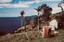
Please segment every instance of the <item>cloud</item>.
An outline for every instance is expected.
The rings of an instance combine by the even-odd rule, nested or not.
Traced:
[[[20,2],[16,4],[0,4],[1,9],[2,8],[6,7],[7,8],[28,8],[30,5],[31,4],[35,2]]]
[[[43,0],[33,0],[37,3],[43,2]]]
[[[0,7],[3,8],[23,8],[30,7],[26,4],[0,4]]]
[[[25,0],[25,2],[19,1],[19,2],[15,4],[9,3],[5,3],[8,2],[12,2],[12,0],[0,0],[0,2],[4,3],[6,4],[0,4],[0,8],[5,8],[3,7],[10,8],[26,8],[30,7],[30,5],[34,3],[38,3],[46,1],[53,1],[51,0],[35,0],[26,2]],[[56,0],[54,0],[54,1],[55,1]],[[61,0],[59,0],[59,1],[60,1]]]
[[[38,3],[46,1],[63,1],[61,0],[32,0],[36,3]]]
[[[61,12],[61,8],[59,7],[52,7],[53,10],[52,13],[53,14],[60,12]]]
[[[35,1],[25,2],[19,1],[18,3],[14,4],[10,3],[0,4],[1,9],[2,8],[6,7],[7,8],[28,8],[31,4],[35,3]]]
[[[0,5],[0,8],[28,8],[31,4],[35,3],[39,3],[43,1],[41,0],[35,0],[27,2],[25,2],[19,1],[18,3],[14,4],[10,3],[6,3],[7,2],[11,2],[13,0],[0,0],[0,3],[3,3],[1,4]],[[3,4],[4,2],[5,4]]]
[[[63,1],[61,0],[34,0],[36,4],[37,3],[38,3],[46,1]]]
[[[4,7],[0,7],[1,8],[2,8]]]
[[[33,1],[29,2],[20,2],[17,4],[13,4],[12,7],[19,8],[27,8],[32,4],[35,2]]]
[[[63,1],[61,0],[42,0],[45,1]]]
[[[52,9],[52,14],[54,14],[62,11],[60,7],[58,7],[58,4],[52,4],[52,6],[51,6],[53,10]],[[64,10],[64,4],[60,5],[63,7]]]
[[[0,0],[0,3],[12,2],[12,0]]]
[[[28,8],[30,6],[27,4],[16,4],[12,5],[12,8]]]
[[[35,1],[23,2],[20,1],[17,3],[22,4],[22,3],[25,4],[33,4]]]
[[[37,11],[34,9],[30,9],[32,10],[25,10],[25,16],[37,15],[38,15]]]
[[[63,2],[61,6],[63,7],[64,10],[64,6]]]

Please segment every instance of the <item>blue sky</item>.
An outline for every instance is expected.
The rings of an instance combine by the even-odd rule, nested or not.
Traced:
[[[52,12],[53,14],[61,11],[61,10],[58,6],[57,8],[58,3],[61,3],[59,2],[63,0],[57,0],[59,1],[55,0],[0,0],[0,17],[16,17],[20,16],[20,13],[23,9],[25,12],[25,16],[37,15],[37,11],[33,9],[36,8],[41,5],[43,4],[47,4],[48,6],[52,7],[53,11]],[[64,7],[63,8],[64,4],[62,5],[63,9]]]

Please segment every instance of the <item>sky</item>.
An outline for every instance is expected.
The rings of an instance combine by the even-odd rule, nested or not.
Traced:
[[[59,6],[58,8],[58,3],[59,3],[63,0],[0,0],[0,17],[16,17],[20,16],[20,12],[24,10],[25,11],[25,15],[23,16],[26,16],[37,15],[37,11],[33,8],[36,8],[41,5],[43,4],[47,4],[48,6],[52,7],[53,11],[52,10],[52,14],[56,13],[61,12],[61,8]],[[64,8],[64,4],[62,4],[63,9]]]

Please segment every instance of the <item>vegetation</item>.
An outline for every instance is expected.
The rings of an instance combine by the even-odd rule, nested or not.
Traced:
[[[19,13],[21,14],[20,15],[23,17],[24,17],[24,13],[26,12],[23,11]]]
[[[34,8],[38,12],[38,16],[36,18],[34,22],[37,24],[38,24],[38,27],[36,26],[34,28],[30,24],[29,25],[25,25],[22,27],[19,28],[14,34],[11,34],[10,33],[6,35],[3,36],[0,36],[0,42],[64,42],[64,30],[62,29],[59,30],[59,34],[58,35],[55,35],[55,37],[52,37],[52,38],[49,37],[48,38],[42,38],[40,34],[38,38],[38,31],[40,27],[39,26],[41,26],[41,24],[43,24],[43,23],[40,23],[41,21],[45,21],[46,22],[50,20],[50,15],[53,15],[51,13],[53,9],[46,4],[43,4],[37,8],[38,9]],[[60,22],[63,22],[64,23],[64,12],[62,6],[61,6],[61,3],[58,4],[58,7],[61,7],[62,12],[58,14],[62,14],[61,16],[60,15],[56,17],[61,17],[59,18]],[[24,18],[24,14],[26,13],[24,11],[20,12],[20,15]],[[39,16],[39,12],[42,12],[42,15]],[[61,2],[64,3],[64,0]],[[21,30],[19,31],[19,30]],[[22,31],[20,32],[20,31]],[[54,15],[55,16],[55,15]],[[52,18],[53,18],[53,17]],[[28,22],[28,21],[27,21]],[[33,22],[33,21],[32,21]],[[33,24],[32,24],[33,25]],[[25,26],[25,27],[24,27]],[[37,28],[38,28],[38,29]],[[18,33],[19,32],[19,33]],[[27,36],[26,36],[27,35]]]

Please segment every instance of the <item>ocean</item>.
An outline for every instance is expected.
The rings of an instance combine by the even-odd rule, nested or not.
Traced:
[[[4,33],[12,32],[17,29],[21,27],[21,20],[22,22],[21,17],[0,17],[0,32],[6,32]]]
[[[21,17],[0,17],[0,32],[3,32],[8,33],[12,32],[16,30],[22,26],[23,26],[24,19]],[[31,17],[26,17],[28,20],[28,18],[33,19],[37,16],[29,16]]]

